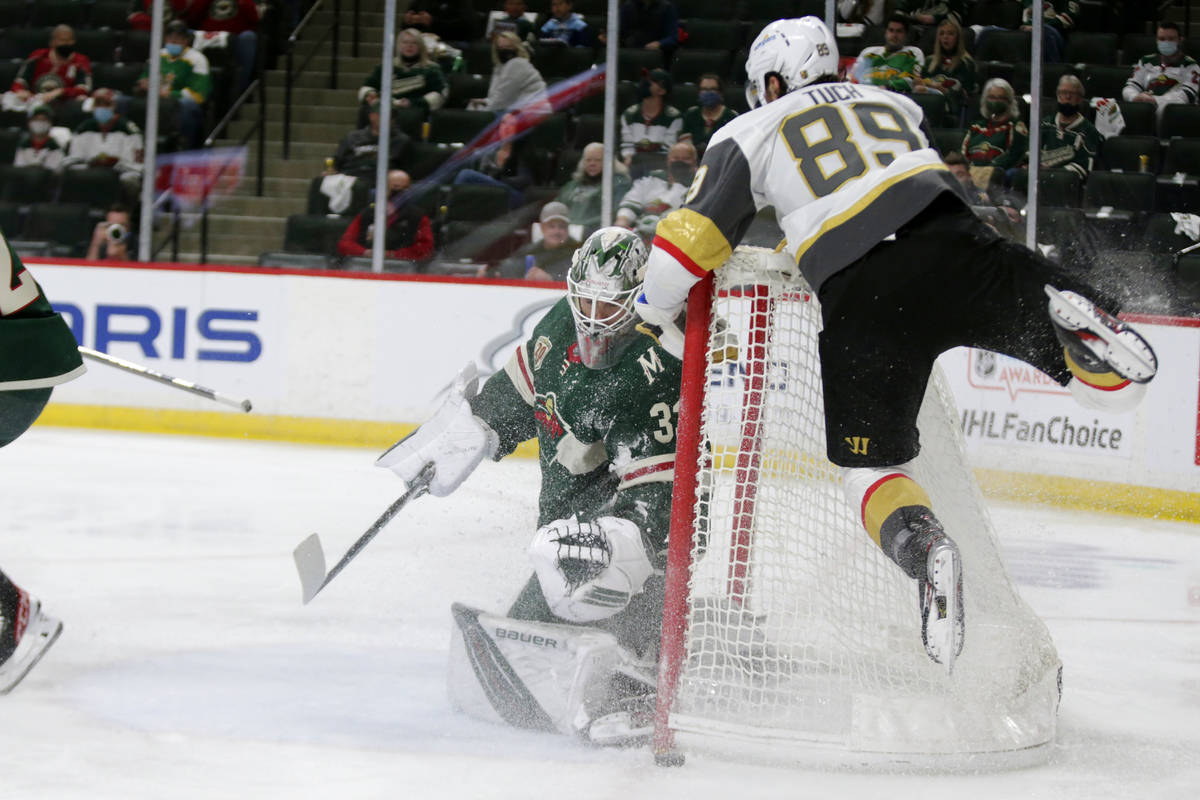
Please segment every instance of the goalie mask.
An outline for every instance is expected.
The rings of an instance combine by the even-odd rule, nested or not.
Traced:
[[[618,227],[605,227],[594,232],[574,254],[567,278],[569,303],[574,318],[580,357],[585,366],[598,370],[606,369],[616,364],[623,351],[637,335],[635,329],[638,319],[633,307],[635,297],[640,288],[648,253],[637,233]]]
[[[839,57],[836,40],[826,25],[818,17],[807,16],[802,18],[777,20],[764,27],[752,44],[746,64],[747,81],[745,87],[748,105],[752,110],[766,103],[767,76],[774,73],[783,81],[785,93],[798,89],[825,76],[838,75]]]

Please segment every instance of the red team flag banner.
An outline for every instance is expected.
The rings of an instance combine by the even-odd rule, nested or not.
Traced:
[[[183,209],[199,209],[210,205],[214,197],[229,196],[238,187],[244,174],[247,151],[245,146],[217,148],[166,154],[156,158],[155,187],[160,202],[170,195]]]

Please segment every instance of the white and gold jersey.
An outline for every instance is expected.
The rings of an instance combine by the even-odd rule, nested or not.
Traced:
[[[694,282],[727,260],[759,208],[773,205],[786,238],[786,248],[814,289],[906,223],[943,192],[963,193],[922,130],[921,109],[907,97],[876,87],[843,83],[823,83],[801,88],[731,121],[713,136],[682,208],[671,213],[658,225],[645,285],[646,297],[652,305],[666,309],[681,302]]]

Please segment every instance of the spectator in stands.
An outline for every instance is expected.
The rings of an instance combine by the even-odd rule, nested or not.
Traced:
[[[131,8],[128,18],[129,27],[134,30],[149,31],[152,26],[152,8],[154,0],[133,0],[130,4]],[[162,9],[162,20],[164,25],[176,19],[182,20],[196,0],[165,0]]]
[[[619,27],[620,47],[653,49],[662,50],[668,57],[678,44],[678,11],[674,4],[668,0],[627,0],[620,6],[619,17]],[[597,38],[601,44],[606,43],[606,34],[602,32]]]
[[[562,202],[552,201],[543,206],[539,218],[542,235],[541,240],[523,246],[501,264],[498,277],[563,282],[570,267],[574,253],[582,244],[570,236],[569,228],[568,209]]]
[[[553,39],[561,42],[569,47],[592,47],[592,32],[582,14],[576,14],[570,0],[550,0],[550,19],[546,20],[539,35],[543,41]]]
[[[76,40],[74,31],[69,25],[58,25],[52,29],[48,47],[34,50],[19,68],[15,80],[3,99],[3,109],[23,111],[48,104],[60,119],[69,118],[92,92],[92,79],[90,59],[75,50]]]
[[[203,33],[199,34],[227,33],[230,40],[228,46],[232,48],[237,66],[236,96],[240,96],[254,78],[258,45],[258,30],[261,19],[255,0],[192,0],[191,4],[181,14],[181,19],[192,29]]]
[[[1074,20],[1080,5],[1074,0],[1043,0],[1043,61],[1050,63],[1061,62],[1067,34],[1074,26]],[[1032,31],[1032,0],[1022,0],[1023,9],[1021,30]]]
[[[672,79],[668,71],[656,68],[642,78],[638,86],[639,102],[629,107],[622,113],[620,123],[620,156],[636,178],[650,170],[661,168],[668,148],[678,141],[682,126],[682,116],[676,108],[668,104],[667,98],[672,88]]]
[[[838,20],[842,22],[860,24],[871,26],[882,25],[887,5],[886,0],[838,0],[837,5]]]
[[[389,204],[386,220],[385,257],[392,259],[422,261],[432,255],[434,247],[432,226],[428,216],[424,214],[411,202],[394,207]],[[373,202],[354,218],[339,241],[337,247],[338,254],[344,256],[357,256],[370,255],[373,247],[375,210]],[[410,176],[402,170],[390,170],[387,177],[388,197],[391,201],[411,186]]]
[[[604,144],[599,142],[592,142],[585,147],[570,180],[560,190],[555,200],[567,207],[570,223],[584,226],[584,236],[601,226]],[[612,196],[616,202],[624,196],[631,186],[627,168],[615,157],[612,169]]]
[[[136,237],[133,229],[131,213],[125,205],[115,204],[108,208],[104,220],[96,224],[86,255],[87,260],[108,260],[131,261],[136,260]]]
[[[1022,219],[1020,212],[1013,206],[1005,193],[981,188],[975,183],[967,159],[959,152],[949,152],[943,160],[949,170],[959,181],[970,204],[977,214],[1000,233],[1008,238],[1021,240],[1020,226]]]
[[[522,205],[525,190],[533,181],[533,174],[525,160],[522,140],[516,137],[515,114],[509,114],[502,118],[497,133],[502,142],[499,146],[486,150],[476,158],[473,167],[460,170],[454,180],[454,184],[470,184],[498,186],[507,190],[511,209]]]
[[[724,104],[723,85],[720,77],[714,73],[706,73],[698,77],[698,105],[690,107],[682,116],[682,122],[678,141],[690,141],[696,148],[701,159],[710,138],[716,131],[736,117],[737,113]]]
[[[500,32],[493,37],[492,48],[493,71],[490,80],[487,98],[474,98],[468,107],[497,112],[518,108],[545,97],[547,84],[531,62],[528,47],[512,32]]]
[[[448,91],[448,86],[442,69],[429,55],[424,38],[418,30],[410,28],[397,33],[395,45],[396,54],[393,61],[391,85],[393,108],[416,108],[427,112],[437,110],[444,105]],[[359,89],[359,99],[366,107],[378,99],[382,83],[382,66],[376,66]]]
[[[977,83],[977,66],[975,60],[967,53],[961,26],[953,17],[947,17],[938,26],[933,53],[926,61],[922,74],[914,83],[914,92],[940,92],[945,98],[948,112],[962,124],[968,96],[975,91]]]
[[[94,92],[92,117],[79,125],[72,135],[64,165],[65,170],[92,167],[105,167],[115,170],[120,180],[122,193],[127,201],[135,202],[139,196],[143,167],[144,139],[138,126],[118,113],[115,107],[115,95],[112,89],[102,88]],[[116,202],[119,198],[113,197],[109,202]]]
[[[1029,136],[1027,126],[1020,119],[1020,111],[1014,91],[1008,82],[1000,78],[992,78],[985,84],[980,103],[981,118],[970,125],[963,142],[962,153],[973,167],[992,167],[1007,171],[1018,167],[1027,160]]]
[[[534,23],[524,15],[527,10],[525,0],[502,0],[502,15],[493,15],[493,19],[490,23],[490,36],[500,32],[510,32],[515,33],[521,42],[530,42],[534,37]]]
[[[1060,168],[1067,169],[1077,174],[1081,181],[1086,179],[1091,169],[1103,137],[1096,128],[1082,113],[1086,106],[1085,86],[1077,76],[1068,74],[1061,77],[1056,88],[1057,112],[1043,119],[1041,124],[1040,163],[1042,168]]]
[[[205,108],[211,89],[209,62],[203,54],[191,47],[192,34],[181,20],[175,20],[164,26],[164,47],[160,54],[159,65],[162,77],[160,91],[160,96],[171,100],[175,104],[178,123],[186,147],[196,149],[200,147],[203,136]],[[149,88],[148,65],[134,90],[144,94]]]
[[[465,43],[475,38],[476,34],[475,14],[470,0],[413,0],[403,15],[403,26],[434,34],[443,41],[453,43]]]
[[[61,170],[65,157],[65,151],[50,133],[53,122],[53,113],[49,106],[43,105],[33,108],[27,124],[27,131],[18,142],[13,164],[18,167],[29,166],[41,166],[56,172]]]
[[[965,4],[963,0],[898,0],[894,5],[896,13],[905,17],[911,23],[923,26],[940,26],[945,19],[952,19],[961,25]]]
[[[920,73],[924,57],[919,48],[907,44],[909,32],[909,22],[906,16],[894,13],[887,21],[884,45],[867,47],[861,52],[851,69],[851,80],[858,83],[877,85],[897,92],[910,93]]]
[[[661,217],[669,211],[681,206],[695,174],[697,162],[696,151],[691,142],[680,142],[671,146],[667,158],[667,167],[665,171],[655,171],[635,181],[630,189],[620,201],[614,224],[631,229],[635,228],[640,218],[650,215]]]
[[[1170,20],[1158,23],[1156,34],[1157,52],[1143,56],[1135,63],[1131,76],[1123,88],[1122,97],[1127,101],[1156,104],[1159,120],[1164,109],[1167,105],[1196,103],[1200,83],[1200,64],[1184,53],[1183,40],[1179,26]]]
[[[335,172],[374,182],[378,160],[380,119],[380,102],[377,96],[369,106],[368,125],[351,131],[338,145],[332,161]],[[400,169],[407,161],[412,143],[411,137],[394,125],[389,143],[388,163],[390,168]]]
[[[949,170],[961,184],[969,201],[972,206],[980,206],[991,205],[991,201],[987,193],[975,184],[971,176],[968,162],[961,152],[952,151],[944,156],[943,161]]]

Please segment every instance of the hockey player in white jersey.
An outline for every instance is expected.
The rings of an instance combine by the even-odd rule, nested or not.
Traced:
[[[714,134],[683,206],[662,220],[657,228],[638,311],[646,321],[663,329],[661,340],[682,355],[676,320],[692,285],[728,259],[759,208],[773,205],[786,238],[785,247],[820,300],[824,327],[819,339],[828,458],[843,469],[845,492],[874,541],[919,587],[923,642],[930,657],[950,669],[964,642],[961,557],[906,466],[919,452],[916,418],[934,361],[941,352],[962,345],[1006,353],[1042,369],[1090,407],[1117,410],[1135,405],[1158,366],[1153,351],[1140,335],[1097,306],[1097,292],[1024,247],[1002,240],[971,213],[961,189],[922,130],[922,111],[908,98],[876,87],[837,82],[838,54],[834,37],[818,18],[773,21],[754,40],[747,63],[747,98],[752,109]]]

